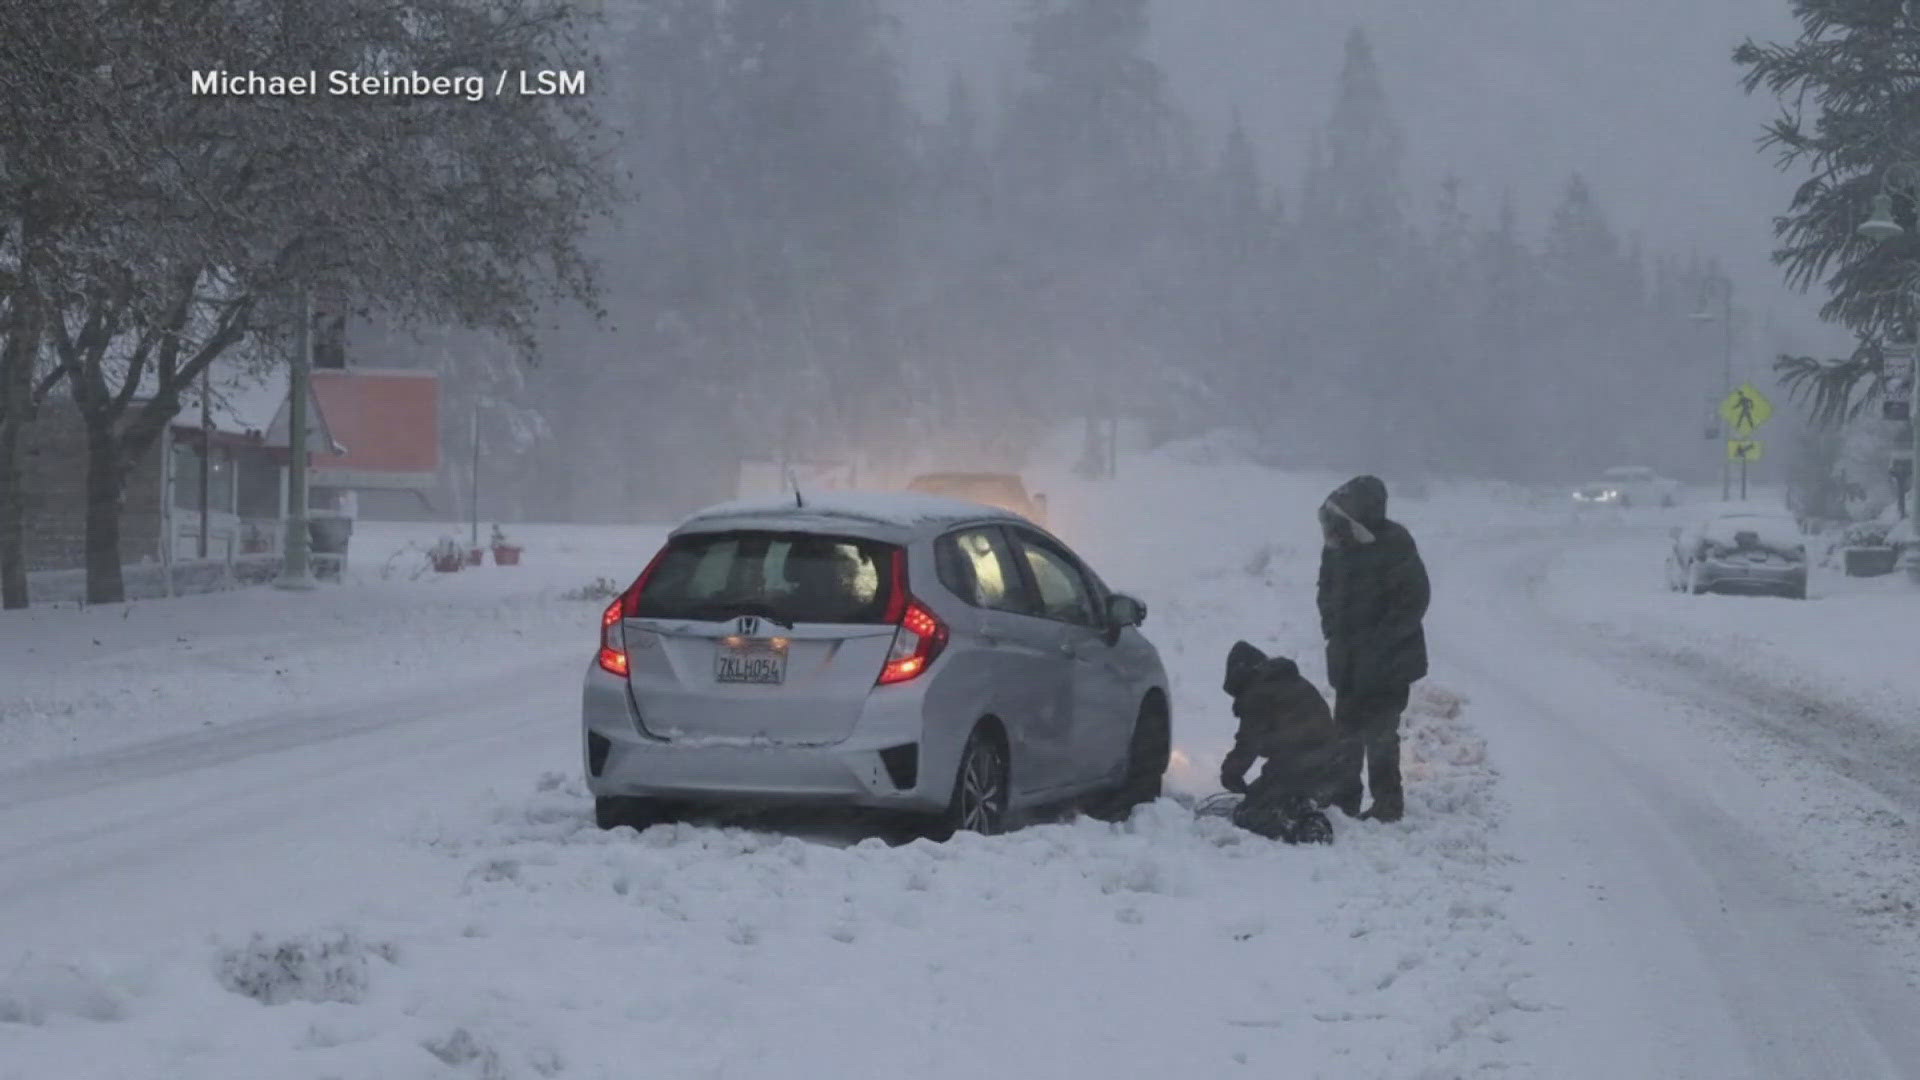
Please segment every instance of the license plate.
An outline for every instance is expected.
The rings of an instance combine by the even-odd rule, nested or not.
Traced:
[[[717,683],[735,683],[776,685],[784,683],[787,665],[787,649],[768,641],[750,641],[737,644],[721,643],[716,656],[715,679]]]

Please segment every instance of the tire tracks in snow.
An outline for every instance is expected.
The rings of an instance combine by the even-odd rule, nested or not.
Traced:
[[[1849,765],[1877,800],[1889,798],[1867,775],[1903,795],[1897,763],[1873,770],[1840,733],[1828,748],[1793,739],[1796,712],[1831,704],[1804,696],[1796,705],[1732,691],[1721,678],[1551,611],[1542,585],[1568,546],[1566,534],[1513,537],[1457,561],[1470,590],[1439,650],[1446,664],[1465,669],[1511,716],[1503,758],[1524,760],[1516,785],[1525,790],[1533,827],[1558,834],[1523,837],[1535,863],[1530,887],[1588,920],[1576,933],[1561,912],[1535,918],[1544,936],[1567,935],[1563,957],[1591,967],[1591,980],[1560,979],[1557,994],[1577,1003],[1571,1025],[1632,1026],[1648,1047],[1636,1050],[1595,1040],[1598,1059],[1567,1064],[1576,1071],[1642,1053],[1628,1073],[1701,1076],[1920,1076],[1920,1040],[1911,1023],[1914,988],[1897,986],[1815,886],[1824,882],[1800,853],[1807,838],[1782,834],[1767,758],[1794,763],[1795,773]],[[1755,734],[1789,744],[1789,756],[1750,749]],[[1702,724],[1670,725],[1667,717],[1694,717]],[[1728,1072],[1729,1055],[1744,1057],[1745,1068]],[[1746,746],[1746,770],[1728,759]],[[1542,942],[1544,956],[1560,943]]]

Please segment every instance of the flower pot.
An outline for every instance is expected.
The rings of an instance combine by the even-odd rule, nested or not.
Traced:
[[[435,571],[445,573],[460,571],[466,562],[459,552],[449,554],[443,555],[431,555],[430,558]]]
[[[1897,549],[1890,547],[1854,547],[1845,549],[1843,557],[1845,573],[1851,577],[1873,577],[1891,574],[1897,566]]]
[[[483,565],[485,558],[485,548],[470,548],[466,553],[466,564],[476,566]]]
[[[501,566],[514,566],[519,564],[522,547],[515,545],[495,545],[493,551],[495,564]]]

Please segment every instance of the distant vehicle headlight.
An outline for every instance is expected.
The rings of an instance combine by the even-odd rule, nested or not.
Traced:
[[[1578,501],[1584,502],[1611,503],[1619,501],[1620,493],[1617,489],[1584,489],[1574,492],[1574,498]]]

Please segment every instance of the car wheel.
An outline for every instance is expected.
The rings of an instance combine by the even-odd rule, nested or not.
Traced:
[[[1088,811],[1091,816],[1110,821],[1124,821],[1136,807],[1155,801],[1162,793],[1164,775],[1169,763],[1171,751],[1170,717],[1165,701],[1156,694],[1143,701],[1136,719],[1128,750],[1125,775],[1120,785],[1097,801]]]
[[[602,830],[609,830],[624,826],[643,831],[653,825],[666,823],[672,820],[672,816],[664,806],[656,800],[636,797],[615,796],[611,797],[597,797],[594,804],[596,825]]]
[[[1008,802],[1009,760],[1002,741],[992,729],[983,724],[976,726],[962,752],[948,809],[940,824],[939,833],[943,839],[961,830],[985,835],[997,835],[1005,831]]]

